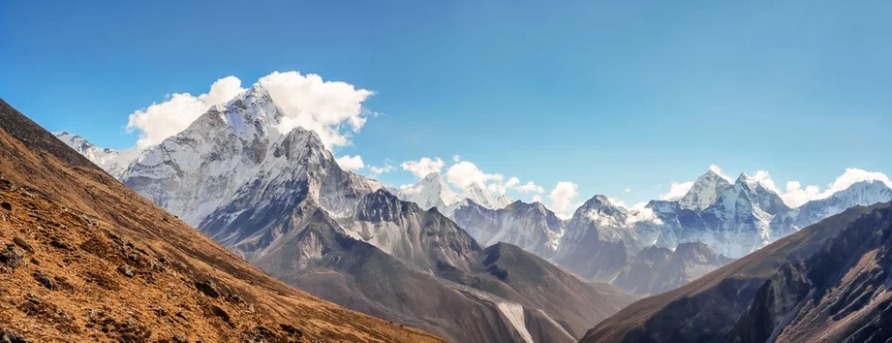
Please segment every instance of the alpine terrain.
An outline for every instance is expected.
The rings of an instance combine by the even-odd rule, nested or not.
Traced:
[[[580,338],[587,329],[634,300],[604,285],[591,284],[554,266],[542,258],[510,244],[483,246],[434,206],[427,208],[402,200],[375,181],[341,169],[314,131],[283,126],[281,111],[263,86],[256,85],[225,105],[213,107],[183,131],[141,152],[120,177],[124,184],[174,214],[256,266],[289,283],[335,303],[379,317],[428,330],[454,341],[572,342]],[[499,198],[486,200],[481,189],[455,197],[461,201],[507,201]]]
[[[678,289],[635,302],[588,332],[582,342],[738,342],[887,342],[892,336],[888,328],[890,324],[889,273],[892,268],[889,252],[892,247],[892,204],[884,203],[868,207],[855,207],[794,233]]]
[[[296,342],[300,341],[437,342],[442,340],[424,332],[348,310],[289,287],[255,268],[124,186],[0,99],[0,289],[0,342],[104,341],[127,342]]]
[[[631,209],[615,204],[605,196],[596,195],[581,205],[569,219],[562,220],[541,204],[516,202],[502,209],[493,209],[466,202],[452,211],[452,219],[484,245],[506,242],[517,245],[593,281],[607,282],[628,292],[645,295],[659,293],[682,285],[737,258],[745,255],[800,229],[857,205],[865,206],[892,200],[892,190],[882,181],[862,181],[822,199],[814,200],[795,208],[788,207],[777,193],[746,174],[742,174],[733,182],[714,170],[709,170],[699,178],[682,198],[673,201],[655,200],[640,208]]]

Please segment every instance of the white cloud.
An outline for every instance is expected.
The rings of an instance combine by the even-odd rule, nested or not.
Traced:
[[[767,189],[775,192],[780,193],[780,191],[771,177],[769,173],[765,170],[758,170],[752,178],[756,181],[762,185]]]
[[[629,187],[626,187],[624,190],[625,193],[631,193],[632,191],[633,190]]]
[[[361,156],[357,155],[353,156],[346,155],[336,159],[336,161],[341,168],[348,170],[354,171],[362,169],[365,166]]]
[[[679,200],[684,197],[691,188],[695,182],[684,182],[680,183],[676,182],[672,182],[668,193],[663,194],[659,196],[660,200],[673,201]]]
[[[389,173],[395,170],[394,166],[388,163],[384,164],[386,165],[380,167],[374,166],[369,166],[368,168],[370,172],[373,176],[376,176],[382,174]]]
[[[282,110],[284,115],[279,127],[284,131],[288,131],[298,126],[315,131],[328,148],[349,144],[349,132],[344,132],[343,127],[349,126],[354,133],[359,131],[366,122],[366,113],[362,108],[362,104],[373,92],[363,89],[358,89],[346,82],[324,81],[319,75],[311,74],[303,75],[295,71],[288,72],[274,72],[261,78],[257,83],[267,90],[273,100]],[[212,106],[226,103],[245,90],[241,86],[241,82],[236,76],[229,76],[212,83],[209,93],[196,96],[186,93],[177,93],[168,95],[165,101],[136,111],[130,115],[127,127],[128,131],[139,131],[140,136],[136,147],[143,148],[157,144],[167,138],[180,132],[185,129]]]
[[[451,166],[447,171],[446,175],[447,181],[459,189],[464,190],[472,184],[476,183],[485,187],[489,181],[499,181],[505,178],[500,174],[491,174],[485,173],[474,164],[467,161],[459,161]]]
[[[814,185],[810,185],[802,189],[800,182],[796,181],[789,181],[786,185],[786,192],[780,195],[783,200],[788,206],[797,207],[811,200],[818,199],[821,195],[820,187]]]
[[[848,188],[856,183],[864,181],[880,181],[886,184],[887,186],[892,187],[892,181],[886,174],[879,172],[871,172],[855,168],[847,168],[844,173],[828,186],[828,190],[831,194]]]
[[[537,185],[531,181],[530,181],[525,184],[515,186],[514,189],[522,193],[540,193],[540,194],[544,192],[544,188],[538,185]]]
[[[275,103],[281,108],[285,115],[279,127],[286,132],[298,126],[317,132],[324,144],[328,147],[345,145],[349,143],[348,134],[343,132],[341,126],[345,124],[349,125],[353,132],[358,132],[365,123],[366,119],[362,110],[362,104],[373,92],[363,89],[359,89],[348,83],[337,81],[324,81],[319,75],[313,74],[303,75],[296,71],[274,72],[261,78],[258,83],[267,90]]]
[[[822,191],[820,187],[816,185],[810,185],[802,188],[801,183],[797,181],[791,181],[786,184],[786,191],[780,195],[784,201],[788,206],[797,207],[809,201],[826,198],[837,192],[844,190],[859,182],[866,181],[877,181],[885,183],[887,186],[892,187],[892,181],[886,174],[879,172],[871,172],[856,168],[847,168],[844,173],[835,179],[832,183],[828,184],[826,189]]]
[[[428,157],[423,157],[417,161],[407,161],[400,164],[400,167],[404,170],[409,171],[419,179],[423,178],[432,173],[440,173],[444,165],[444,161],[439,158],[432,159]]]
[[[578,186],[574,183],[566,181],[562,181],[557,183],[553,190],[550,192],[549,197],[551,203],[549,207],[553,211],[561,218],[567,218],[571,216],[572,206],[574,200],[578,194],[577,190]]]
[[[541,195],[537,194],[532,197],[531,201],[535,203],[536,202],[542,203],[542,199]]]
[[[630,225],[641,222],[651,222],[657,225],[661,225],[663,224],[662,220],[658,218],[653,210],[645,206],[648,204],[645,202],[637,203],[630,208],[631,212],[630,216],[626,218],[626,223]]]
[[[511,177],[503,182],[502,179],[497,179],[486,185],[486,189],[490,192],[497,195],[503,195],[507,193],[507,191],[512,190],[522,193],[543,193],[544,189],[531,181],[522,185],[518,177]]]
[[[212,84],[208,93],[194,96],[188,93],[175,93],[167,96],[167,100],[136,111],[129,115],[129,120],[127,126],[129,132],[137,130],[141,133],[137,143],[137,148],[145,148],[159,143],[165,139],[180,132],[188,127],[191,123],[212,106],[226,103],[244,90],[239,79],[233,76],[229,76],[218,80]]]

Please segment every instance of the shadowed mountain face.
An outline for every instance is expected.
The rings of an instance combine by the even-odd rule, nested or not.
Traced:
[[[704,244],[697,242],[680,244],[674,251],[666,248],[649,247],[639,252],[620,273],[612,283],[619,288],[635,294],[656,294],[679,287],[733,261],[728,258],[717,254]]]
[[[0,336],[9,341],[122,341],[126,342],[196,340],[213,342],[236,341],[258,341],[281,342],[307,340],[385,342],[441,341],[431,335],[351,311],[300,292],[271,278],[125,187],[0,99],[0,270],[0,300],[8,306],[0,313]]]
[[[892,214],[892,205],[887,203],[866,207],[855,207],[793,234],[673,291],[640,300],[625,308],[587,333],[582,342],[665,342],[764,341],[768,339],[787,342],[837,341],[859,337],[853,341],[885,341],[890,334],[879,329],[885,322],[888,310],[886,291],[890,263],[886,256],[889,245],[889,219]]]
[[[540,258],[519,249],[506,247],[516,259],[498,264],[499,259],[485,260],[485,251],[471,236],[435,209],[426,210],[413,203],[402,201],[373,181],[341,169],[314,131],[284,128],[279,121],[281,112],[262,87],[255,87],[224,106],[213,107],[182,132],[143,152],[125,171],[122,178],[127,186],[176,214],[251,263],[277,277],[327,300],[393,321],[420,327],[456,342],[497,341],[529,341],[572,342],[587,329],[629,302],[627,295],[607,300],[606,292],[555,268]]]
[[[633,255],[624,243],[633,237],[621,227],[626,223],[636,220],[635,215],[626,209],[610,204],[606,197],[596,196],[584,204],[572,218],[566,221],[562,220],[540,203],[529,204],[517,201],[502,209],[494,210],[471,203],[457,209],[453,214],[455,221],[486,246],[504,242],[515,244],[544,258],[550,260],[591,280],[608,282],[624,291],[636,294],[647,295],[673,289],[728,263],[731,259],[719,255],[703,243],[681,243],[674,251],[667,248],[650,246]]]
[[[259,236],[266,237],[281,233],[266,246],[249,255],[249,261],[284,280],[323,298],[374,315],[427,329],[457,342],[474,341],[537,341],[533,337],[548,337],[545,341],[576,341],[592,323],[609,316],[631,300],[627,295],[612,298],[534,255],[511,245],[499,245],[483,250],[474,240],[447,218],[435,210],[424,211],[413,203],[401,201],[386,191],[380,190],[359,199],[355,218],[333,219],[323,210],[304,203],[291,215],[262,216],[275,219]]]
[[[470,202],[458,207],[451,213],[456,222],[484,245],[506,242],[523,247],[589,280],[609,283],[627,292],[645,295],[671,290],[730,262],[727,256],[740,257],[767,244],[853,206],[864,206],[892,200],[892,190],[880,181],[865,181],[857,183],[826,198],[811,201],[797,208],[789,208],[775,191],[755,178],[742,174],[735,182],[711,170],[698,179],[684,197],[676,201],[651,201],[646,206],[630,209],[612,203],[606,196],[596,195],[579,207],[569,219],[561,220],[541,204],[514,203],[497,211]]]
[[[786,264],[762,285],[748,309],[727,336],[727,340],[735,342],[762,342],[768,340],[787,342],[845,341],[856,342],[888,342],[892,337],[892,295],[889,291],[892,284],[892,208],[886,207],[869,212],[851,224],[844,232],[829,241],[823,249],[808,259]]]

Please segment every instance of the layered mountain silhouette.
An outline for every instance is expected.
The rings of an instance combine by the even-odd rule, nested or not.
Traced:
[[[491,209],[471,202],[454,209],[451,215],[457,223],[485,245],[500,242],[516,244],[589,280],[610,283],[627,292],[645,295],[671,290],[729,262],[789,234],[853,206],[873,204],[892,200],[892,189],[880,181],[862,181],[822,199],[814,200],[796,208],[790,208],[784,204],[779,195],[754,178],[742,174],[733,182],[712,169],[697,179],[686,196],[674,201],[652,201],[642,208],[630,209],[612,202],[606,196],[596,195],[581,205],[569,219],[562,220],[541,204],[516,202],[502,209]]]
[[[889,251],[892,246],[892,204],[885,203],[867,207],[854,207],[791,235],[675,290],[636,302],[600,324],[586,334],[583,342],[760,342],[768,341],[789,342],[885,342],[892,338],[890,330],[889,270],[892,266]]]
[[[225,105],[212,108],[182,132],[146,150],[133,160],[121,177],[124,184],[186,221],[255,265],[282,280],[338,304],[393,321],[425,329],[456,342],[497,341],[535,341],[568,342],[577,340],[586,330],[633,300],[605,285],[590,284],[513,245],[501,244],[485,248],[436,208],[425,209],[412,202],[402,201],[375,181],[341,169],[314,131],[282,126],[280,110],[262,87],[256,86]]]
[[[285,285],[257,269],[126,187],[0,99],[0,269],[0,299],[4,305],[0,315],[0,340],[7,342],[92,341],[148,342],[175,341],[251,341],[284,342],[300,341],[437,342],[437,337],[399,324],[378,319],[323,301]]]

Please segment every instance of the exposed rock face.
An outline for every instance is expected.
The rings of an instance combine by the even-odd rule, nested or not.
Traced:
[[[594,322],[604,318],[629,301],[626,296],[617,301],[608,300],[596,288],[527,253],[528,266],[513,266],[542,272],[543,278],[521,279],[522,274],[506,275],[491,265],[481,266],[482,247],[468,234],[435,209],[424,209],[413,203],[402,201],[373,181],[341,169],[315,133],[300,128],[284,131],[279,122],[281,112],[262,87],[255,87],[226,105],[212,108],[182,132],[143,152],[123,175],[124,183],[149,199],[166,208],[207,235],[274,276],[339,304],[390,320],[418,326],[455,341],[524,341],[531,337],[554,337],[558,341],[574,341]],[[540,289],[567,296],[544,301],[550,295],[528,289]],[[483,196],[482,190],[469,188],[469,196]],[[533,288],[513,289],[515,284]]]
[[[435,207],[443,211],[459,201],[458,195],[454,193],[437,172],[433,172],[421,179],[417,184],[394,191],[393,193],[403,200],[416,203],[423,209],[427,210]]]
[[[692,187],[679,202],[679,206],[683,209],[692,210],[704,210],[716,202],[722,194],[732,187],[731,183],[714,170],[711,169],[697,179]]]
[[[453,219],[483,246],[490,246],[500,242],[516,245],[545,258],[549,258],[554,255],[564,231],[564,222],[541,203],[526,203],[517,201],[502,209],[494,210],[471,202],[453,212]]]
[[[10,205],[0,221],[0,241],[14,243],[11,251],[7,243],[2,248],[25,256],[18,268],[0,267],[0,302],[10,305],[0,312],[0,339],[17,342],[90,341],[163,341],[179,336],[180,340],[216,342],[241,341],[261,341],[274,342],[306,340],[385,342],[438,342],[443,340],[429,334],[357,313],[310,296],[278,282],[122,185],[92,163],[0,100],[0,199]],[[213,279],[220,290],[244,299],[244,303],[202,296],[194,286],[195,281]],[[131,266],[133,277],[126,276],[115,269],[124,264]]]
[[[887,330],[892,322],[892,297],[889,292],[892,267],[892,207],[875,210],[862,216],[837,237],[829,240],[825,248],[806,260],[785,265],[762,286],[747,311],[728,335],[727,339],[736,342],[758,342],[769,340],[788,342],[840,341],[865,342],[885,342],[892,338],[892,331]]]
[[[640,251],[615,279],[612,283],[619,288],[637,294],[645,295],[659,293],[679,287],[710,272],[732,261],[733,260],[717,254],[704,244],[698,242],[680,244],[675,251],[664,248],[650,247]]]
[[[838,341],[846,337],[862,337],[856,341],[873,340],[884,341],[889,335],[877,327],[883,323],[889,262],[886,256],[892,211],[892,204],[885,203],[869,207],[855,207],[795,233],[728,265],[710,273],[678,289],[633,303],[587,333],[584,342],[670,342],[757,341],[810,342],[819,340]]]

